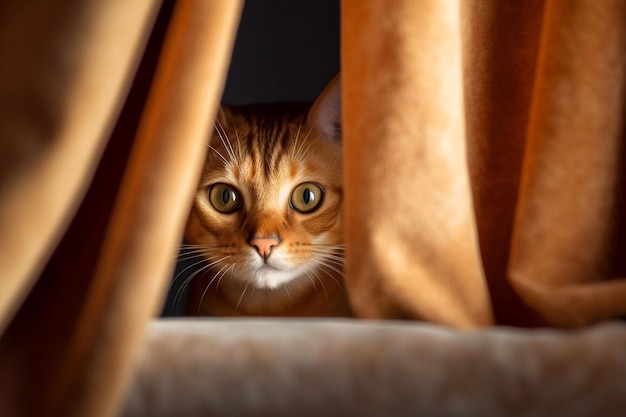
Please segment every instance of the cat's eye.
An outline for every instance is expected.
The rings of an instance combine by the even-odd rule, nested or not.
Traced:
[[[222,183],[218,183],[211,186],[209,190],[209,200],[215,209],[220,212],[227,214],[232,213],[238,210],[242,207],[242,199],[238,191],[233,187],[227,184]]]
[[[293,208],[299,212],[304,213],[309,213],[318,209],[322,201],[323,193],[323,188],[318,184],[310,182],[306,182],[295,187],[292,193],[290,203]]]

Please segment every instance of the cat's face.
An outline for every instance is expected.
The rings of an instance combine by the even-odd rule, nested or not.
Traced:
[[[341,145],[336,128],[337,119],[326,115],[319,105],[308,113],[305,108],[265,105],[224,109],[218,119],[186,230],[186,237],[204,256],[207,261],[206,272],[215,280],[247,287],[273,289],[287,285],[314,285],[320,275],[338,272],[342,269],[341,255],[343,247],[341,212],[342,190],[342,168]]]

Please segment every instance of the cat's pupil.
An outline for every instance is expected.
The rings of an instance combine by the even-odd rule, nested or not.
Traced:
[[[307,188],[306,188],[303,193],[303,201],[308,205],[313,199],[314,201],[314,194]]]
[[[222,193],[222,203],[227,205],[230,200],[230,190],[226,189],[224,189]]]

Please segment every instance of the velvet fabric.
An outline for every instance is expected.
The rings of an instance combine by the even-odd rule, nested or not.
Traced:
[[[161,320],[151,324],[135,381],[128,395],[122,417],[205,416],[347,416],[354,415],[372,417],[398,416],[481,417],[519,416],[620,417],[626,405],[626,355],[618,353],[626,342],[626,328],[621,324],[609,323],[577,331],[527,330],[500,327],[481,332],[458,332],[442,326],[401,321],[296,320],[247,319],[191,320]]]
[[[356,311],[363,317],[419,319],[461,327],[478,327],[491,324],[576,327],[623,315],[626,311],[625,249],[625,167],[626,6],[622,1],[484,2],[396,1],[392,7],[383,2],[350,0],[342,2],[342,78],[344,85],[345,183],[348,288]]]
[[[625,408],[623,323],[603,324],[626,314],[626,3],[620,0],[505,1],[495,0],[345,0],[341,2],[342,95],[344,159],[344,210],[347,290],[358,319],[343,321],[257,321],[215,320],[150,324],[162,303],[223,84],[241,7],[239,0],[163,2],[113,0],[10,0],[0,3],[0,283],[0,411],[11,416],[56,416],[173,415],[213,412],[253,413],[263,408],[285,414],[301,403],[315,412],[360,410],[365,415],[403,415],[413,411],[436,415],[619,415]],[[560,328],[548,330],[514,330],[511,326]]]
[[[3,414],[14,416],[114,416],[131,377],[135,359],[143,342],[147,322],[158,313],[168,285],[180,239],[204,157],[202,152],[221,94],[241,6],[240,2],[177,1],[161,48],[145,106],[139,101],[141,117],[135,129],[117,129],[94,178],[94,171],[136,67],[159,6],[155,2],[102,1],[4,2],[3,7],[15,14],[2,14],[4,63],[23,56],[24,71],[2,78],[2,126],[11,133],[2,135],[2,145],[13,152],[2,156],[12,163],[3,178],[1,220],[9,232],[2,241],[2,285],[13,291],[8,299],[3,287],[2,317],[12,320],[0,339],[0,406]],[[61,80],[54,76],[57,69],[36,61],[42,47],[44,56],[60,66]],[[32,37],[35,46],[23,53],[19,39]],[[25,105],[17,108],[12,101],[21,91],[33,93],[16,101]],[[37,283],[24,303],[20,303],[36,277]],[[45,250],[58,246],[50,260]],[[46,14],[57,3],[60,9],[52,15]],[[60,243],[60,237],[82,201]],[[36,24],[49,18],[51,25]],[[22,304],[16,315],[14,306]]]

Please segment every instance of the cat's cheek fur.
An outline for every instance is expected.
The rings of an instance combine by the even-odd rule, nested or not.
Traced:
[[[192,211],[189,216],[185,229],[185,239],[192,244],[197,245],[202,245],[207,246],[208,242],[207,241],[210,236],[204,230],[201,222],[196,213]]]

